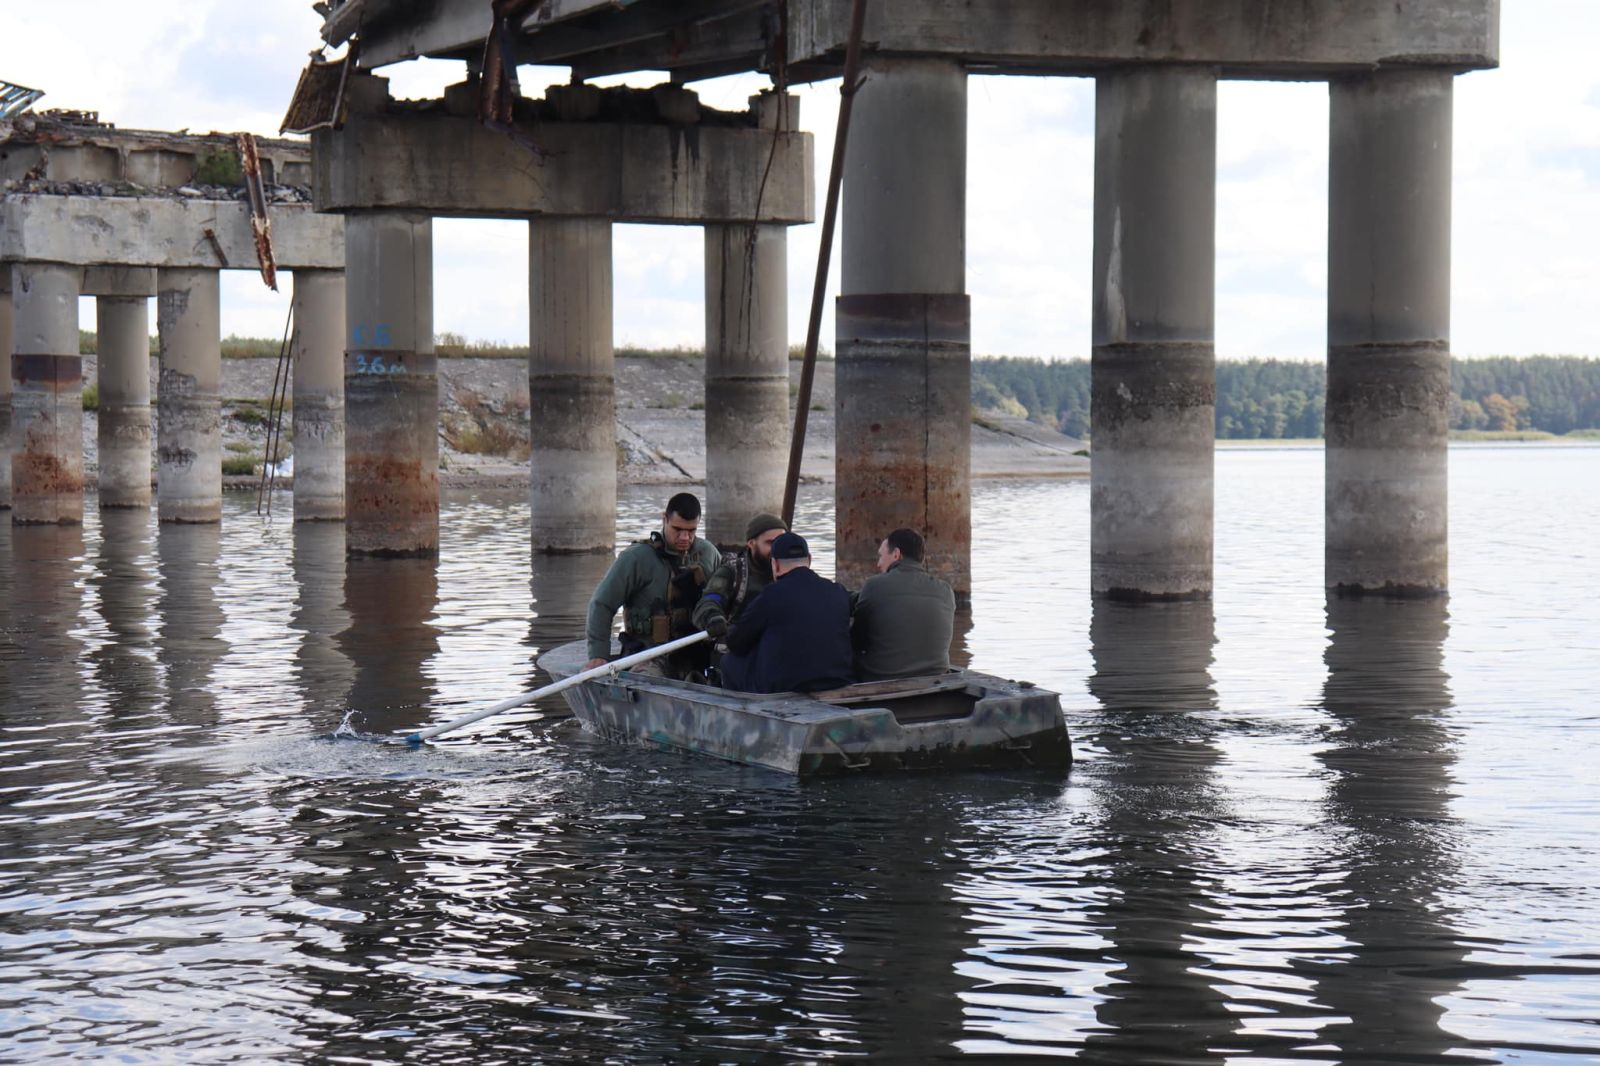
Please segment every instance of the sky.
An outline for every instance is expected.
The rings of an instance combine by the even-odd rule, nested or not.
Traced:
[[[1600,6],[1595,0],[1517,0],[1503,5],[1501,69],[1458,77],[1455,90],[1452,349],[1459,355],[1600,354],[1596,256],[1600,238]],[[0,78],[46,91],[38,107],[83,108],[127,128],[276,132],[298,75],[319,39],[320,18],[305,0],[266,0],[253,6],[222,0],[134,4],[111,0],[48,4],[7,0],[0,21]],[[973,76],[969,80],[967,262],[974,354],[1073,358],[1089,351],[1094,89],[1091,79]],[[1219,358],[1322,359],[1325,352],[1328,98],[1326,84],[1224,82],[1219,89],[1216,343]],[[435,221],[435,328],[475,339],[522,344],[527,341],[527,225],[521,221]],[[699,346],[704,339],[703,238],[700,228],[618,225],[614,237],[615,338],[618,345]],[[288,288],[274,295],[250,271],[223,272],[223,332],[275,337],[283,328]],[[791,229],[789,247],[789,335],[802,343],[816,262],[819,224]],[[837,111],[838,81],[801,88],[803,126],[815,133],[819,213]],[[464,75],[460,62],[415,61],[384,68],[395,97],[427,98]],[[767,79],[749,74],[695,85],[710,106],[740,110]],[[524,93],[567,80],[564,68],[522,68]],[[832,346],[832,303],[823,314],[823,346]],[[84,301],[84,323],[93,328],[92,303]],[[837,254],[829,291],[838,292]]]

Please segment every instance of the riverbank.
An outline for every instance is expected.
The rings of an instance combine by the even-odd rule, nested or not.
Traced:
[[[526,485],[528,474],[529,393],[525,360],[489,356],[440,357],[440,477],[445,486],[478,487]],[[615,361],[618,480],[625,484],[704,483],[704,358],[688,354],[621,357]],[[1089,469],[1085,442],[998,412],[982,412],[972,423],[972,471],[974,478],[1020,478],[1087,477]],[[266,451],[267,409],[277,365],[276,358],[242,357],[222,360],[222,383],[225,481],[233,488],[253,484]],[[834,363],[818,361],[812,398],[802,480],[825,483],[833,479],[835,454]],[[91,483],[97,470],[97,413],[86,410],[84,430],[85,468]],[[801,365],[791,361],[791,420],[772,428],[775,438],[789,440]],[[96,356],[84,355],[86,381],[97,379]],[[155,395],[156,366],[153,358],[151,394]]]

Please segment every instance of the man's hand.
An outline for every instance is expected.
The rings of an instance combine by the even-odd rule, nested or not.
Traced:
[[[605,665],[609,661],[603,657],[597,657],[589,660],[584,666],[585,671]]]
[[[714,640],[718,640],[725,636],[729,630],[729,625],[725,616],[718,614],[708,619],[703,630]]]

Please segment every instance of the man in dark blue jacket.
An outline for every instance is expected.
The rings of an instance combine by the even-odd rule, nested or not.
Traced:
[[[730,653],[724,656],[720,665],[726,687],[754,692],[816,691],[842,686],[853,681],[849,593],[841,586],[818,575],[810,567],[810,552],[804,538],[787,532],[771,543],[773,583],[745,608],[725,639]]]

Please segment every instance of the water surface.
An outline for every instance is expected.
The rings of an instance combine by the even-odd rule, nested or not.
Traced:
[[[1600,448],[1454,447],[1451,457],[1452,596],[1430,601],[1326,601],[1321,585],[1322,453],[1313,448],[1218,453],[1215,603],[1140,607],[1092,605],[1087,594],[1088,484],[998,481],[975,488],[973,615],[957,650],[985,671],[1030,679],[1062,692],[1079,762],[1065,783],[1019,774],[857,779],[802,785],[767,772],[604,744],[580,732],[557,697],[416,751],[322,740],[353,707],[360,729],[383,734],[438,723],[538,683],[538,651],[576,637],[603,558],[530,558],[521,494],[447,496],[440,561],[345,560],[340,526],[256,520],[252,500],[229,497],[221,527],[156,526],[146,513],[90,513],[84,529],[0,526],[0,1044],[5,1061],[561,1061],[1071,1054],[1090,1061],[1520,1062],[1600,1059],[1600,868],[1590,836],[1600,804],[1593,695],[1599,681]],[[831,503],[804,498],[800,524],[831,573]],[[624,493],[622,538],[650,529],[660,492]]]

